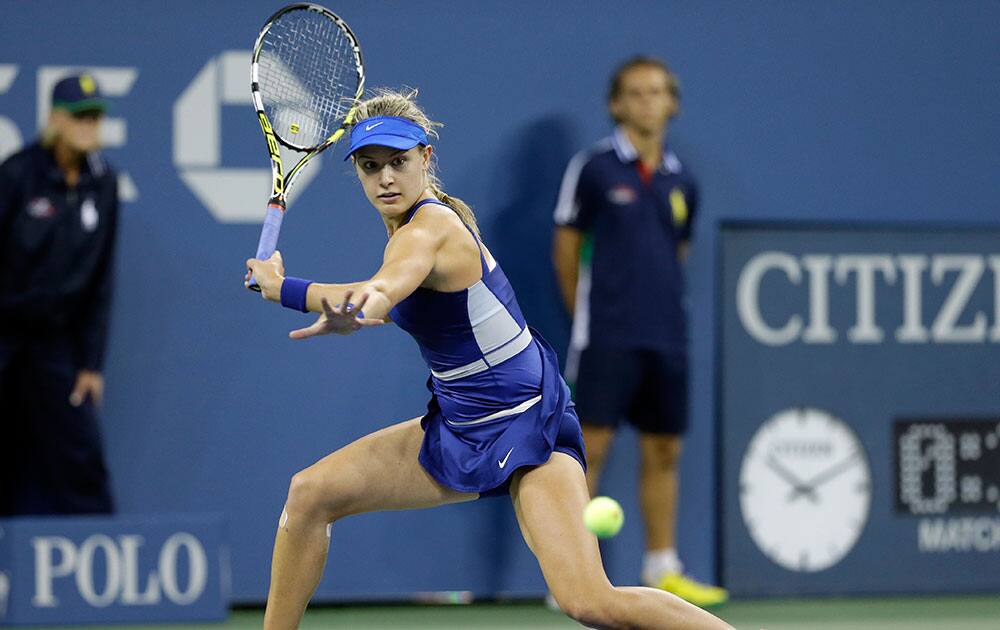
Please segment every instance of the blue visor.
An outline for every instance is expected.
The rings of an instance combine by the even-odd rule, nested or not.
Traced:
[[[429,143],[426,133],[419,125],[405,118],[390,116],[376,116],[359,121],[352,126],[350,140],[350,146],[345,161],[351,157],[358,149],[365,146],[374,145],[384,146],[396,149],[407,150],[421,144],[425,145]]]

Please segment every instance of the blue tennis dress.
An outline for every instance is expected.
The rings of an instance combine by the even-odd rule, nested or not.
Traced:
[[[449,293],[419,288],[390,311],[391,319],[415,339],[431,373],[427,386],[431,393],[427,414],[420,421],[425,433],[418,461],[436,481],[459,492],[477,492],[484,496],[507,494],[511,473],[519,467],[544,464],[555,450],[569,454],[586,467],[582,432],[568,389],[561,376],[555,351],[535,330],[527,326],[511,286],[499,265],[488,269],[480,244],[481,279],[469,288]],[[424,200],[414,205],[403,224],[409,222],[420,207],[428,203],[446,205],[435,200]]]

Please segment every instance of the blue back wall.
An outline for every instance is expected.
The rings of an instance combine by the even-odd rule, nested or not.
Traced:
[[[641,51],[665,57],[681,78],[684,109],[670,131],[670,143],[701,180],[703,204],[689,269],[692,301],[693,425],[683,463],[679,547],[694,575],[713,579],[715,546],[713,399],[714,246],[719,218],[993,221],[1000,200],[998,4],[994,2],[634,2],[617,12],[606,2],[398,2],[342,0],[331,6],[351,24],[362,42],[371,86],[417,86],[428,113],[447,124],[436,147],[446,188],[475,206],[487,242],[512,278],[527,318],[562,349],[570,323],[560,309],[548,256],[551,213],[563,168],[572,154],[609,132],[604,102],[607,78],[619,60]],[[133,179],[139,196],[124,206],[104,427],[116,492],[124,512],[221,511],[229,516],[236,600],[257,601],[265,595],[271,542],[291,474],[340,446],[385,424],[422,413],[425,371],[413,342],[391,326],[350,337],[291,343],[284,333],[312,319],[261,302],[242,288],[243,260],[254,251],[259,225],[218,222],[181,179],[174,158],[174,104],[208,62],[227,51],[248,51],[262,22],[280,3],[183,1],[164,4],[125,2],[5,2],[0,64],[17,72],[0,97],[0,147],[13,145],[10,122],[26,141],[36,134],[37,76],[48,66],[78,65],[135,68],[136,81],[114,101],[112,115],[127,123],[127,138],[107,155]],[[507,499],[428,511],[361,516],[335,525],[328,572],[317,594],[322,599],[393,596],[412,591],[467,589],[481,594],[542,592],[541,576],[519,536]],[[386,234],[337,150],[292,205],[280,242],[290,274],[328,281],[362,280],[377,268]],[[627,432],[617,442],[603,491],[622,499],[629,517],[623,534],[605,547],[609,572],[619,582],[637,581],[642,544],[635,490],[635,437]],[[260,131],[248,104],[220,106],[221,168],[265,168]],[[262,215],[267,185],[257,195]]]

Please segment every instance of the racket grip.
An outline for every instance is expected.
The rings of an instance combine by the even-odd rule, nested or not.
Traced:
[[[266,215],[264,220],[255,258],[259,260],[267,260],[272,256],[276,249],[277,242],[280,231],[285,209],[283,205],[273,202],[268,204]],[[248,288],[259,293],[261,290],[253,275],[249,281]]]

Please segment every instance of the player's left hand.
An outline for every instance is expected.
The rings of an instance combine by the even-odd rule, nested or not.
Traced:
[[[383,320],[364,318],[362,310],[368,299],[368,294],[363,294],[357,304],[351,304],[352,291],[347,291],[343,298],[343,303],[332,307],[325,297],[321,298],[323,312],[314,324],[308,327],[291,331],[288,336],[293,339],[302,339],[331,333],[345,335],[355,332],[364,326],[374,326],[384,324]]]
[[[77,375],[74,386],[69,398],[70,404],[74,407],[78,407],[84,403],[88,398],[96,406],[100,406],[103,399],[104,381],[101,373],[93,370],[80,370]]]
[[[269,259],[264,261],[253,258],[247,260],[246,265],[248,270],[245,279],[245,287],[249,288],[249,283],[251,276],[255,279],[261,290],[262,297],[271,301],[280,302],[280,291],[285,271],[282,257],[279,251],[275,251]]]

